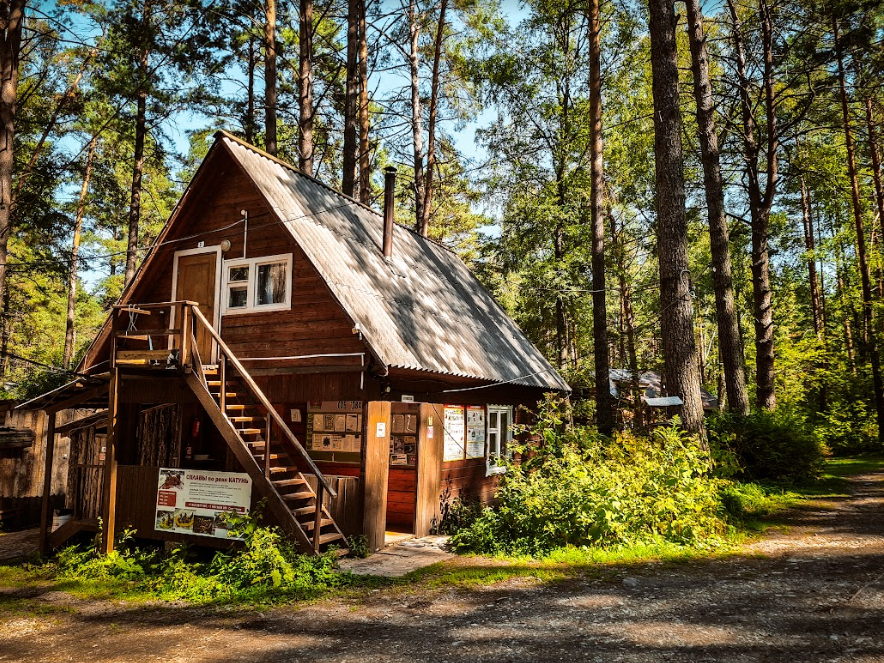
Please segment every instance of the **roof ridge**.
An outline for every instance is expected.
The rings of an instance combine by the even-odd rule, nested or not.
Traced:
[[[326,189],[356,204],[377,216],[383,219],[383,214],[370,206],[338,190],[312,175],[308,174],[289,163],[249,143],[235,135],[225,130],[217,130],[214,134],[214,138],[224,137],[229,139],[261,156],[266,158],[312,181]],[[460,258],[454,250],[441,242],[432,238],[423,236],[410,226],[397,222],[393,224],[422,239],[434,244]]]

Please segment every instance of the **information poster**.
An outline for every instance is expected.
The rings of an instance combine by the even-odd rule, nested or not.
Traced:
[[[156,530],[221,538],[228,538],[232,515],[243,515],[248,513],[251,500],[252,481],[248,474],[212,471],[159,468],[155,526]]]
[[[466,454],[468,458],[479,458],[484,457],[485,437],[485,409],[481,406],[468,406],[466,412]]]
[[[464,459],[465,450],[465,418],[463,406],[454,406],[446,405],[444,408],[443,420],[444,438],[444,445],[443,460],[447,461]]]
[[[357,454],[361,452],[363,415],[363,403],[359,401],[324,401],[308,403],[306,437],[306,446],[309,451],[314,452]],[[332,454],[331,458],[324,455],[321,459],[334,461],[342,460]]]

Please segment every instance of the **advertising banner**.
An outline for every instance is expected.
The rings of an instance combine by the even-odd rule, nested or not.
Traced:
[[[221,538],[229,538],[231,515],[244,515],[248,513],[251,500],[252,481],[248,474],[175,468],[159,468],[155,526],[156,530]]]

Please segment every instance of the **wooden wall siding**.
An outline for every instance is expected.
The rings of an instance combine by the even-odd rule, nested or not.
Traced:
[[[386,530],[394,529],[412,532],[414,523],[416,494],[416,473],[415,468],[390,467],[389,471],[386,514]]]
[[[181,456],[182,436],[182,424],[181,407],[176,404],[168,404],[151,407],[141,411],[138,418],[138,427],[135,437],[138,450],[137,461],[139,465],[162,467],[177,467]]]
[[[366,536],[369,550],[374,551],[384,548],[385,538],[387,491],[388,485],[390,433],[390,402],[374,401],[367,404],[365,417],[366,425],[363,446],[363,532]],[[378,423],[383,423],[385,427],[384,436],[376,436]]]
[[[48,416],[42,411],[10,410],[5,413],[5,426],[32,429],[37,434],[34,443],[30,448],[0,451],[0,506],[20,509],[20,524],[24,526],[38,522],[43,489],[48,420]],[[67,483],[68,463],[70,444],[68,436],[56,435],[51,490],[53,498],[52,508],[62,508]],[[72,409],[59,412],[56,419],[57,427],[91,413],[91,410]]]
[[[231,259],[243,256],[243,225],[240,210],[249,211],[249,221],[246,258],[292,253],[292,306],[290,310],[256,313],[226,315],[222,318],[221,335],[239,358],[335,353],[367,352],[366,347],[352,331],[353,323],[336,302],[324,282],[285,228],[277,222],[252,183],[238,168],[226,153],[221,151],[214,162],[216,167],[211,177],[203,178],[193,190],[182,210],[175,229],[164,241],[172,243],[159,248],[155,259],[131,298],[132,302],[163,302],[171,299],[174,256],[175,251],[196,248],[200,240],[209,248],[226,239],[232,243],[224,258]],[[359,364],[359,358],[335,358],[312,363],[336,365]],[[200,235],[180,242],[175,239]],[[235,223],[234,228],[218,230]],[[249,362],[246,369],[257,365]]]
[[[339,495],[333,499],[325,492],[323,503],[343,533],[347,536],[356,536],[362,534],[363,519],[362,506],[362,493],[358,476],[335,475],[326,473],[325,475],[331,485]],[[316,490],[317,480],[313,474],[306,474],[305,478],[314,490]]]
[[[464,461],[442,462],[440,501],[452,500],[458,497],[465,499],[477,499],[483,503],[487,503],[493,500],[499,474],[486,477],[486,464],[485,459],[470,459]]]
[[[103,479],[103,464],[100,460],[101,449],[106,443],[106,434],[96,434],[94,426],[70,432],[70,454],[65,501],[65,508],[74,510],[76,519],[95,519],[101,515],[101,506]]]

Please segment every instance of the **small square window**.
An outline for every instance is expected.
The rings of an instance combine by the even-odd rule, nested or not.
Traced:
[[[245,308],[247,305],[247,296],[248,292],[246,286],[239,286],[229,288],[229,294],[227,308]]]

